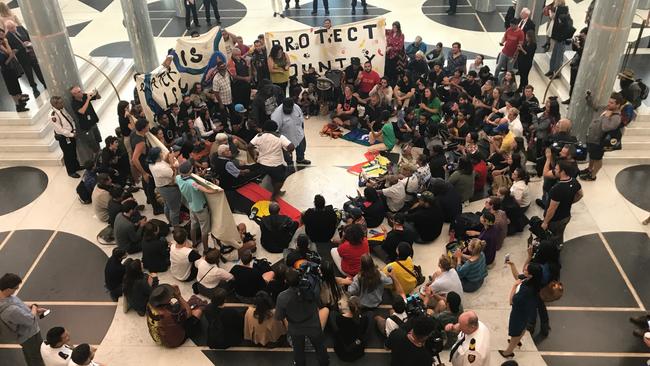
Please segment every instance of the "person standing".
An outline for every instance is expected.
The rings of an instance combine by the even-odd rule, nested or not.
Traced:
[[[250,57],[250,64],[254,82],[253,84],[257,86],[256,89],[259,89],[261,86],[261,81],[265,79],[270,79],[270,75],[266,50],[266,48],[263,43],[259,40],[255,40],[253,46],[253,50]]]
[[[200,25],[198,21],[197,9],[196,4],[196,0],[184,0],[185,10],[185,17],[186,29],[189,30],[190,28],[190,13],[192,13],[194,24],[195,27],[199,27]],[[206,14],[208,10],[206,6]]]
[[[517,59],[518,65],[519,75],[520,73],[519,91],[522,91],[529,84],[528,78],[530,71],[532,67],[534,57],[537,47],[535,31],[533,30],[528,30],[525,35],[525,42],[518,46],[518,50],[519,54]]]
[[[571,98],[576,80],[580,64],[588,30],[588,28],[584,27],[577,36],[573,38],[572,43],[572,49],[575,53],[570,63],[570,83],[569,98],[561,102],[565,105],[570,104]]]
[[[281,189],[286,177],[286,173],[287,169],[284,157],[284,151],[291,152],[296,148],[288,138],[278,133],[278,124],[272,120],[268,120],[263,124],[262,132],[254,137],[249,144],[257,150],[257,156],[256,160],[261,166],[264,172],[270,176],[273,187],[273,191],[271,196],[271,200],[275,200],[280,195],[285,194]]]
[[[228,71],[228,66],[224,63],[219,61],[217,64],[217,73],[214,75],[212,83],[212,90],[215,95],[219,105],[219,109],[227,113],[230,112],[233,101],[233,96],[231,84],[232,77]]]
[[[272,4],[273,12],[273,17],[275,17],[279,15],[282,19],[283,18],[285,17],[283,8],[282,4],[282,0],[271,0]]]
[[[49,100],[52,107],[49,119],[53,124],[55,137],[63,153],[64,158],[64,162],[68,176],[75,178],[79,178],[78,170],[80,170],[80,165],[77,158],[75,134],[75,127],[74,120],[65,109],[63,98],[58,96],[54,96]]]
[[[581,171],[580,178],[587,181],[592,181],[596,180],[597,173],[602,167],[602,161],[604,154],[604,143],[603,139],[607,133],[619,130],[619,138],[623,137],[620,131],[622,127],[620,110],[625,102],[625,100],[620,93],[612,93],[610,97],[605,111],[597,118],[592,121],[589,126],[586,139],[589,155],[589,166],[585,171]]]
[[[535,33],[536,27],[535,23],[530,19],[531,10],[527,8],[523,8],[520,13],[520,19],[518,19],[519,23],[518,24],[518,28],[522,30],[525,35],[528,31],[532,30]]]
[[[404,48],[404,35],[401,30],[401,25],[398,21],[394,21],[391,28],[386,30],[386,52],[384,76],[388,79],[390,85],[392,86],[396,84],[399,75],[403,72],[406,65],[406,54]],[[364,14],[367,14],[364,0],[361,5],[364,5]],[[356,2],[356,0],[353,0],[353,9]]]
[[[323,6],[325,9],[325,15],[330,15],[329,8],[329,0],[322,0]],[[311,15],[317,15],[318,1],[319,0],[314,0],[313,2],[313,6],[312,10]],[[365,8],[365,0],[362,0],[364,5],[364,10]]]
[[[93,90],[89,93],[84,93],[79,86],[73,86],[70,90],[72,97],[71,104],[79,124],[79,130],[77,136],[80,147],[80,154],[81,161],[94,160],[95,155],[99,152],[100,148],[99,143],[103,142],[100,132],[97,126],[99,119],[97,114],[91,102],[102,98],[96,89]]]
[[[462,366],[469,365],[476,366],[489,365],[490,353],[490,331],[488,327],[478,319],[477,314],[473,311],[466,311],[460,315],[456,324],[448,324],[444,327],[446,332],[454,332],[458,333],[458,339],[452,347],[450,351],[450,360],[453,366]]]
[[[174,154],[168,153],[164,160],[162,154],[160,147],[154,147],[150,149],[147,159],[150,172],[155,184],[156,188],[162,197],[164,202],[164,213],[170,225],[177,227],[180,223],[181,193],[178,187],[175,183],[176,168],[177,162],[173,155]]]
[[[21,346],[25,361],[28,366],[45,366],[40,351],[41,344],[43,343],[38,322],[38,318],[44,314],[46,309],[38,307],[35,303],[28,307],[24,302],[14,295],[18,290],[23,280],[18,275],[11,273],[5,273],[0,279],[0,319],[9,330],[15,339]]]
[[[186,160],[179,166],[178,171],[181,175],[177,175],[175,179],[183,197],[187,202],[191,218],[191,231],[190,236],[194,247],[197,246],[196,230],[200,228],[202,242],[204,252],[208,247],[208,240],[211,229],[211,218],[205,194],[214,193],[214,191],[199,184],[191,177],[193,165],[190,161]]]
[[[500,81],[499,76],[504,68],[509,72],[512,68],[512,62],[517,53],[518,49],[523,43],[525,39],[524,33],[518,26],[519,22],[516,18],[510,21],[510,27],[505,32],[500,43],[503,47],[499,56],[495,70],[495,80]]]
[[[311,294],[300,291],[298,286],[300,282],[300,275],[295,269],[288,269],[286,276],[286,281],[289,287],[278,295],[276,303],[276,308],[274,316],[276,320],[288,322],[288,333],[292,341],[294,361],[294,365],[299,366],[306,366],[305,353],[305,338],[308,338],[316,351],[316,357],[320,366],[325,366],[329,364],[329,358],[325,344],[325,338],[323,332],[323,328],[329,313],[329,309],[325,307],[319,310],[318,305],[319,299],[316,294]]]
[[[288,138],[295,147],[296,155],[296,164],[307,165],[312,163],[305,158],[306,140],[304,129],[304,120],[303,113],[299,106],[295,104],[292,98],[286,98],[281,106],[278,106],[271,116],[271,119],[279,125],[278,132],[282,135]],[[285,160],[289,165],[293,165],[293,160],[291,151],[285,154]]]
[[[546,209],[543,222],[541,226],[544,230],[550,230],[552,234],[553,239],[558,240],[559,245],[563,244],[563,236],[565,229],[571,218],[571,210],[572,204],[579,201],[583,196],[583,192],[580,183],[574,178],[569,175],[574,168],[572,164],[565,160],[559,160],[555,167],[555,176],[560,178],[550,190],[549,195],[550,201]]]
[[[25,112],[30,110],[25,106],[30,97],[23,93],[19,81],[19,79],[23,72],[22,68],[16,57],[16,54],[9,43],[4,30],[0,28],[0,71],[8,91],[14,101],[17,112]]]
[[[269,53],[268,64],[268,70],[269,68],[272,83],[278,86],[282,89],[283,96],[286,95],[286,91],[290,74],[289,70],[291,62],[288,56],[280,45],[276,44],[271,49]]]
[[[572,20],[569,13],[569,9],[564,0],[555,0],[552,8],[550,12],[550,35],[551,58],[549,64],[549,70],[544,76],[559,78],[561,75],[553,75],[562,67],[565,48],[565,40],[569,39],[572,37],[575,30],[572,25]]]
[[[36,81],[34,79],[34,73],[45,89],[47,88],[37,59],[34,51],[28,31],[23,26],[19,26],[12,20],[7,20],[4,25],[5,29],[7,33],[6,36],[12,49],[16,52],[16,57],[22,66],[31,87],[32,87],[34,98],[38,98],[40,95]]]
[[[214,13],[217,25],[220,25],[221,23],[220,19],[220,15],[218,7],[218,1],[216,0],[204,0],[203,3],[205,9],[206,21],[209,28],[212,24],[210,18],[210,11],[211,5],[214,10]]]
[[[354,15],[356,14],[356,10],[357,0],[352,0],[351,5],[351,14]],[[366,15],[368,14],[367,5],[366,0],[361,0],[361,4],[363,8],[363,14]]]
[[[249,59],[242,58],[242,51],[238,48],[233,48],[231,57],[227,64],[227,68],[231,76],[232,80],[231,88],[232,92],[232,101],[231,105],[237,104],[241,104],[246,108],[248,108],[250,104],[251,86],[251,67]]]
[[[449,9],[446,11],[448,15],[455,15],[457,10],[457,4],[458,0],[449,0]]]
[[[164,209],[156,199],[155,188],[155,183],[151,175],[151,173],[147,159],[151,146],[147,138],[147,134],[149,131],[149,124],[147,120],[143,119],[139,119],[135,124],[135,133],[131,133],[130,138],[132,153],[131,163],[134,169],[141,174],[143,181],[143,188],[147,199],[147,203],[151,204],[155,215],[158,215],[164,213]]]

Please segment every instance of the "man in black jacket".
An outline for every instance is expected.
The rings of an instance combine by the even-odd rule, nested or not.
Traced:
[[[251,122],[260,127],[268,120],[269,120],[271,115],[279,105],[281,105],[285,97],[284,93],[280,87],[271,83],[271,81],[267,79],[260,80],[260,87],[256,95],[251,104],[250,122]]]
[[[6,37],[12,49],[16,50],[16,56],[22,67],[33,90],[34,98],[38,98],[40,94],[34,76],[34,72],[44,88],[47,88],[44,78],[37,60],[34,51],[28,31],[22,26],[18,26],[12,20],[8,20],[5,24],[5,26],[7,33]]]
[[[269,215],[261,218],[257,221],[260,226],[261,232],[261,244],[269,253],[282,253],[284,249],[286,249],[291,241],[299,225],[297,222],[293,221],[290,217],[280,214],[280,205],[273,201],[269,206]]]

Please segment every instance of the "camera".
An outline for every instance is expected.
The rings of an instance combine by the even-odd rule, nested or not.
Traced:
[[[406,306],[406,311],[408,318],[413,318],[419,316],[426,316],[426,306],[420,296],[418,292],[407,297],[405,302]]]

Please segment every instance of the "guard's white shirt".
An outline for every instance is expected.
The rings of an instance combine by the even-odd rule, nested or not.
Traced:
[[[474,333],[465,335],[461,332],[458,336],[459,341],[465,336],[465,340],[458,348],[452,357],[452,366],[490,366],[490,330],[485,324],[479,321],[479,327]]]
[[[257,162],[262,165],[269,167],[276,167],[282,165],[286,165],[283,152],[292,142],[286,137],[282,135],[277,135],[273,133],[263,133],[257,135],[251,140],[251,144],[256,147],[258,154]]]
[[[42,342],[40,350],[41,356],[44,362],[45,366],[67,366],[71,356],[72,352],[72,348],[67,345],[63,345],[62,347],[54,348]]]
[[[70,115],[65,109],[59,110],[55,108],[52,108],[49,114],[49,119],[51,123],[53,123],[55,134],[60,135],[71,138],[74,137],[75,128],[74,125],[74,119]]]

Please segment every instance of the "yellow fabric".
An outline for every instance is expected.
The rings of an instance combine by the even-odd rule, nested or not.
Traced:
[[[395,262],[391,262],[385,266],[382,270],[388,276],[387,266],[392,266],[392,271],[395,275],[395,279],[399,282],[405,294],[409,294],[414,290],[417,285],[417,281],[415,277],[410,274],[401,266]],[[411,257],[406,258],[408,259],[399,262],[405,267],[412,272],[414,272],[414,265]]]
[[[257,207],[258,211],[256,215],[259,219],[260,218],[270,215],[269,210],[269,206],[271,202],[272,201],[258,201],[251,207],[256,209]]]
[[[515,135],[511,132],[507,132],[509,133],[504,136],[503,141],[501,147],[501,152],[508,153],[510,153],[515,150],[517,144],[515,140]]]

